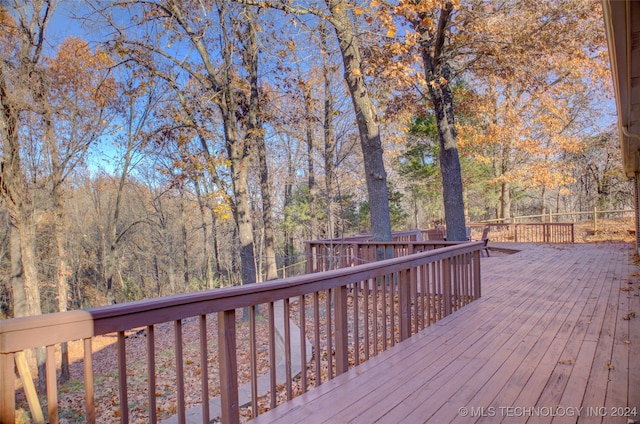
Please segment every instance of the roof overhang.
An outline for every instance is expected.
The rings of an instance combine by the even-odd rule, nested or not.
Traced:
[[[616,101],[624,172],[630,178],[634,177],[640,170],[640,0],[602,0],[606,32],[607,36]]]

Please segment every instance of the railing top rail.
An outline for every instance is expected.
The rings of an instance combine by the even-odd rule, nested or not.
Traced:
[[[201,315],[281,300],[287,298],[365,280],[412,267],[438,261],[449,257],[473,252],[483,247],[483,242],[468,242],[411,255],[318,273],[304,275],[244,286],[240,286],[150,299],[83,310],[48,314],[0,321],[0,353],[11,353],[38,346],[50,345],[67,341],[74,340]],[[21,337],[11,337],[18,331]],[[46,331],[54,326],[57,331]]]
[[[536,226],[572,226],[575,224],[572,222],[556,222],[552,223],[548,222],[515,222],[505,223],[487,222],[482,223],[472,223],[467,225],[475,227],[482,226],[515,226],[513,225],[522,226],[529,226],[527,225]]]
[[[340,243],[343,245],[348,245],[357,244],[362,246],[373,245],[373,246],[378,245],[402,246],[403,245],[440,245],[453,246],[468,243],[468,241],[453,241],[431,240],[420,240],[418,241],[410,240],[408,241],[368,241],[348,242]],[[309,242],[310,244],[314,244],[316,242]],[[338,242],[334,245],[340,245]]]

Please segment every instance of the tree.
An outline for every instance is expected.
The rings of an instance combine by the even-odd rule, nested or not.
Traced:
[[[58,49],[57,56],[47,62],[47,85],[41,87],[39,95],[43,109],[44,125],[43,132],[49,170],[49,190],[54,220],[58,298],[58,311],[63,312],[68,309],[68,278],[70,274],[66,245],[65,180],[84,159],[89,146],[102,136],[110,121],[109,110],[113,110],[116,93],[115,81],[107,76],[112,62],[104,51],[92,52],[87,43],[72,37],[65,40]],[[65,342],[62,346],[62,369],[61,380],[66,381],[69,377],[67,346]]]
[[[27,114],[42,115],[43,110],[41,90],[45,87],[43,65],[43,53],[45,33],[54,5],[52,1],[39,1],[29,5],[13,2],[11,11],[18,16],[14,19],[10,14],[7,6],[0,6],[0,19],[5,29],[0,36],[0,43],[3,47],[3,55],[0,64],[0,134],[3,155],[0,176],[0,192],[9,213],[10,219],[12,286],[14,298],[14,317],[41,314],[41,298],[37,268],[36,245],[36,225],[43,206],[36,203],[35,187],[29,186],[25,168],[22,159],[24,144],[21,126]],[[44,366],[45,358],[43,349],[37,349],[36,353],[41,383],[45,382],[44,375]]]
[[[364,69],[365,65],[360,50],[360,42],[354,28],[351,15],[354,6],[343,0],[325,0],[326,12],[314,7],[306,8],[293,6],[287,2],[268,2],[249,0],[240,0],[241,3],[282,10],[295,15],[313,15],[327,22],[334,30],[342,58],[345,82],[350,93],[359,133],[364,165],[365,177],[369,202],[372,206],[370,223],[372,239],[378,241],[386,241],[391,240],[391,225],[389,209],[387,182],[387,175],[384,165],[379,120],[374,103],[366,86]]]
[[[572,176],[560,158],[575,151],[583,134],[591,132],[600,112],[600,101],[609,87],[607,69],[606,44],[601,26],[601,9],[598,3],[559,0],[537,4],[506,2],[499,5],[470,5],[464,10],[465,42],[475,49],[468,69],[473,75],[473,85],[478,96],[474,101],[474,108],[477,112],[475,124],[461,127],[464,142],[484,147],[484,154],[480,153],[478,159],[493,163],[494,181],[499,187],[500,199],[498,218],[510,219],[511,193],[516,188],[532,188],[540,191],[539,211],[545,208],[545,193],[570,184]]]
[[[120,35],[113,43],[114,49],[154,72],[164,68],[189,75],[187,83],[197,85],[204,98],[209,99],[216,107],[222,122],[222,129],[229,166],[233,195],[230,199],[239,237],[242,281],[247,284],[256,282],[256,270],[251,210],[247,188],[250,165],[249,125],[247,119],[253,103],[258,100],[250,94],[251,82],[236,59],[237,47],[242,45],[236,38],[247,31],[236,32],[236,28],[250,25],[244,10],[235,8],[233,4],[222,1],[212,3],[214,13],[202,16],[199,3],[186,0],[176,1],[166,3],[137,1],[121,2],[116,7],[128,6],[141,9],[140,20],[133,23],[140,29],[147,27],[150,33],[128,35],[103,12]],[[193,50],[187,61],[177,57],[171,46],[164,50],[158,46],[157,39],[163,35],[155,31],[154,22],[163,25],[169,32],[168,36],[173,42]],[[219,67],[214,59],[220,55],[222,62]],[[211,51],[219,40],[219,51]],[[211,28],[219,28],[219,33],[210,33]]]

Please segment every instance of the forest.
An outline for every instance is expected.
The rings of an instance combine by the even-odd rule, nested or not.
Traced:
[[[383,238],[392,231],[446,224],[449,228],[490,219],[508,220],[517,215],[629,208],[633,191],[622,170],[601,5],[596,0],[352,0],[86,0],[6,0],[0,3],[0,132],[2,155],[0,179],[0,318],[49,313],[268,280],[300,272],[305,240],[336,238],[367,232]]]

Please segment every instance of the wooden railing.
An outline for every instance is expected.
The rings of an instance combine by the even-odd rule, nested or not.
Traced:
[[[147,383],[145,400],[138,399],[149,423],[165,418],[158,414],[156,378],[156,329],[171,324],[174,339],[176,407],[179,422],[185,422],[185,374],[199,375],[199,389],[188,392],[190,397],[200,395],[202,422],[210,422],[209,395],[213,390],[210,380],[217,381],[221,396],[221,414],[223,423],[237,423],[240,419],[239,385],[244,381],[238,373],[239,355],[246,355],[251,364],[248,380],[251,389],[249,417],[259,413],[261,401],[264,408],[275,408],[280,398],[288,400],[295,396],[294,383],[303,392],[326,381],[408,337],[480,297],[480,250],[483,244],[477,241],[408,255],[415,246],[406,243],[406,256],[329,271],[257,284],[147,300],[85,310],[6,320],[0,323],[0,422],[14,423],[16,386],[15,360],[24,350],[45,346],[48,422],[56,423],[64,412],[56,380],[57,364],[55,356],[56,348],[61,342],[81,340],[84,347],[83,371],[85,404],[82,421],[130,421],[130,411],[128,378],[134,379],[133,362],[127,352],[129,330],[142,329],[146,337],[146,353],[142,373]],[[96,397],[104,388],[94,383],[94,375],[92,343],[97,335],[117,334],[117,399],[107,401],[118,408],[103,416],[96,404]],[[279,396],[276,381],[276,319],[282,310],[284,354],[286,375],[283,394]],[[186,321],[199,327],[199,341],[185,347],[198,351],[199,360],[184,361],[183,325]],[[270,375],[269,394],[259,400],[258,389],[259,363],[268,363]],[[236,331],[243,325],[249,327],[249,352],[238,351]],[[257,327],[266,323],[266,344],[258,345]],[[217,320],[216,340],[207,339],[207,326]],[[292,364],[296,359],[305,364],[299,377],[292,375]],[[294,336],[300,338],[300,350],[294,354],[291,348]],[[295,322],[300,328],[299,335],[293,336],[290,327]],[[308,362],[307,339],[311,342],[313,359]],[[217,363],[209,359],[217,351]]]
[[[462,242],[430,241],[409,241],[375,242],[364,239],[346,240],[337,241],[331,240],[319,240],[306,242],[306,273],[321,272],[353,266],[406,255],[460,244]]]
[[[574,223],[489,223],[487,224],[470,224],[473,229],[481,232],[483,227],[489,226],[490,230],[489,237],[490,241],[495,242],[521,242],[544,243],[575,243]]]

